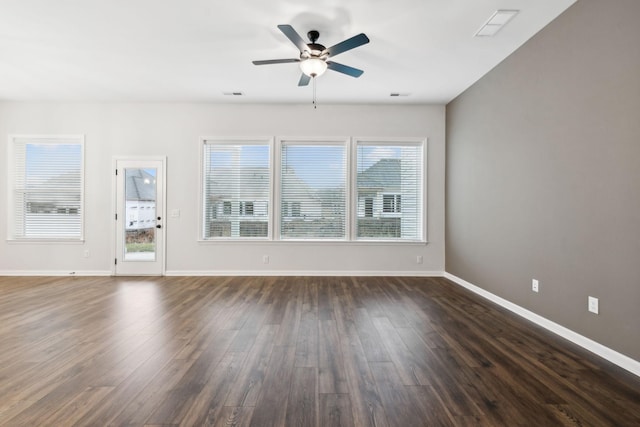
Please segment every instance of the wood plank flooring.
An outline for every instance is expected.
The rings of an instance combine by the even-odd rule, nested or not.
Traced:
[[[640,379],[464,290],[442,278],[325,277],[41,278],[0,277],[0,426],[8,426],[422,426],[640,426]]]

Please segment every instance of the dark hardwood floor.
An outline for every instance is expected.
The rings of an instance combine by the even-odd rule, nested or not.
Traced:
[[[301,277],[151,278],[4,278],[0,278],[0,426],[179,426],[509,426],[640,426],[640,379],[470,293],[441,278]]]

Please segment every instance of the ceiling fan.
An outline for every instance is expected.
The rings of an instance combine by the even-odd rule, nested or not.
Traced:
[[[280,30],[300,51],[300,58],[265,60],[252,61],[256,65],[263,65],[299,62],[302,73],[298,86],[304,86],[308,85],[311,79],[321,75],[328,69],[342,73],[356,78],[363,74],[363,70],[352,67],[331,61],[329,59],[347,51],[368,43],[370,40],[363,32],[328,48],[316,42],[320,35],[318,31],[314,30],[309,31],[307,35],[311,43],[306,43],[291,25],[277,25]]]

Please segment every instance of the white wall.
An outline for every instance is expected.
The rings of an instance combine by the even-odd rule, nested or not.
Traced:
[[[0,102],[0,202],[0,274],[67,274],[74,271],[78,274],[108,274],[114,257],[111,252],[113,211],[111,159],[115,156],[167,156],[167,210],[180,209],[180,218],[167,218],[167,274],[176,274],[432,274],[444,271],[445,106],[319,106],[316,111],[309,105],[112,104],[48,103],[20,103]],[[242,136],[323,137],[342,136],[373,137],[428,137],[427,194],[428,203],[427,220],[428,244],[299,243],[289,242],[198,242],[199,140],[203,136]],[[7,143],[9,134],[85,134],[85,244],[31,244],[7,242]],[[269,255],[270,263],[263,265],[263,255]],[[424,264],[417,264],[416,258],[423,256]],[[89,258],[82,257],[89,250]]]

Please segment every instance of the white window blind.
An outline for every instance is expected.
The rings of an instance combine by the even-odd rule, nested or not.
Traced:
[[[62,239],[81,240],[83,228],[83,155],[84,144],[83,137],[26,137],[12,136],[11,177],[13,190],[12,195],[12,225],[11,236],[15,239]]]
[[[283,142],[281,148],[280,228],[281,239],[346,239],[346,199],[345,195],[346,169],[346,152],[344,144],[339,145],[333,144]]]
[[[203,147],[203,239],[230,238],[269,238],[269,204],[271,190],[270,143],[261,141],[205,141]]]
[[[423,215],[423,150],[422,143],[377,143],[357,142],[357,209],[356,232],[357,239],[422,241]]]

